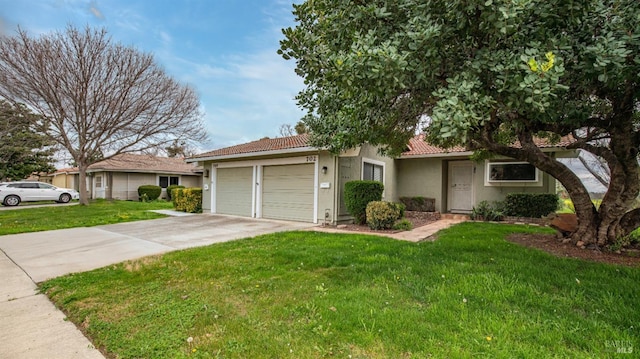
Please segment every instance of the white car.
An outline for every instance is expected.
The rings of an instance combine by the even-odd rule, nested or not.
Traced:
[[[12,182],[0,184],[0,204],[7,206],[18,206],[21,202],[42,201],[55,201],[59,203],[67,203],[74,199],[79,199],[79,192],[73,189],[59,188],[50,184],[39,182],[22,181],[18,182]]]

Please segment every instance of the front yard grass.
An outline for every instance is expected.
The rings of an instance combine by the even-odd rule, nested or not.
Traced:
[[[164,215],[148,211],[158,209],[173,209],[173,203],[159,200],[151,202],[117,201],[97,200],[92,202],[87,206],[76,205],[68,206],[56,206],[18,209],[0,211],[0,235],[42,231],[68,228],[85,227],[166,217]]]
[[[280,233],[155,256],[43,282],[41,289],[92,339],[93,343],[114,358],[468,358],[472,357],[527,358],[602,358],[640,349],[640,326],[639,295],[640,269],[559,258],[505,241],[505,235],[516,232],[546,231],[536,227],[482,223],[465,223],[440,232],[436,242],[410,243],[375,236],[308,232]]]

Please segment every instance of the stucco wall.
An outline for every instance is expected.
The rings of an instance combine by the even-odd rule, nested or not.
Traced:
[[[326,151],[320,151],[318,158],[319,161],[318,166],[318,183],[316,184],[318,187],[318,223],[326,223],[331,224],[335,223],[338,215],[336,207],[336,202],[337,198],[336,191],[338,187],[338,174],[336,170],[336,158]],[[323,167],[327,168],[326,173],[323,173]],[[324,183],[324,187],[330,187],[328,188],[322,188]]]
[[[396,161],[392,158],[378,154],[378,149],[379,148],[367,145],[363,145],[360,154],[360,166],[362,165],[362,160],[366,161],[367,159],[384,163],[384,187],[383,200],[388,201],[398,201],[397,188]],[[360,167],[359,177],[358,179],[361,179],[362,173],[362,167]]]
[[[155,174],[147,173],[134,173],[114,172],[112,175],[112,195],[113,199],[128,200],[133,200],[137,201],[139,199],[137,191],[139,186],[146,185],[157,185],[157,179]]]
[[[397,161],[397,191],[398,197],[409,197],[420,196],[435,199],[435,206],[437,211],[446,211],[446,202],[443,196],[444,179],[443,172],[443,160],[439,158],[422,158],[420,159],[403,159]]]
[[[75,175],[73,174],[66,174],[62,173],[64,174],[58,174],[52,177],[52,184],[57,187],[74,189],[78,188],[75,182]]]
[[[204,171],[202,179],[202,190],[203,188],[202,197],[202,203],[203,213],[211,213],[211,197],[212,181],[212,177],[215,172],[213,170],[213,161],[207,161],[202,163]]]
[[[447,213],[448,209],[447,197],[448,193],[448,165],[455,161],[469,161],[465,158],[436,158],[404,159],[397,161],[397,193],[399,197],[421,196],[436,199],[436,210]],[[502,201],[508,193],[555,193],[555,179],[544,172],[540,173],[540,183],[501,184],[485,185],[485,174],[486,166],[485,162],[470,162],[474,165],[473,184],[473,203],[476,204],[483,200],[490,201]]]
[[[202,187],[202,176],[192,176],[182,175],[180,179],[180,184],[186,187],[186,188],[197,187],[199,188]]]

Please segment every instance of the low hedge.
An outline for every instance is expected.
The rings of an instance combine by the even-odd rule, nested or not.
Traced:
[[[141,185],[143,186],[139,186],[137,192],[138,192],[139,200],[144,202],[147,201],[152,201],[157,199],[161,196],[162,189],[160,186],[154,185]]]
[[[172,191],[177,188],[185,188],[185,186],[179,185],[170,185],[166,188],[167,200],[170,201],[172,200]]]
[[[366,209],[369,202],[381,200],[384,187],[381,182],[375,181],[356,180],[345,183],[344,196],[345,205],[350,214],[354,217],[354,222],[357,224],[362,224],[366,223]]]
[[[172,201],[175,209],[179,211],[190,213],[202,213],[202,188],[177,188],[173,190],[173,196]]]
[[[557,194],[539,193],[509,193],[504,200],[504,214],[508,216],[538,218],[546,216],[556,211],[559,204],[559,198]]]

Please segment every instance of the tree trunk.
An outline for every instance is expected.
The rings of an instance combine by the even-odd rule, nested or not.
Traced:
[[[543,153],[535,144],[530,134],[525,133],[518,137],[523,148],[517,148],[501,145],[491,139],[490,135],[485,134],[482,145],[498,154],[529,162],[554,177],[564,186],[573,202],[578,221],[577,230],[569,236],[574,244],[581,240],[586,245],[591,245],[599,247],[615,243],[617,239],[629,235],[640,223],[640,210],[630,211],[633,201],[638,196],[638,165],[635,153],[628,150],[622,161],[618,160],[617,164],[608,163],[612,168],[610,185],[599,209],[596,209],[585,186],[573,172],[563,164],[547,154]]]
[[[80,198],[79,203],[82,205],[87,205],[90,203],[89,202],[86,179],[86,171],[88,167],[86,164],[82,163],[81,162],[78,166],[79,170],[79,190]]]

